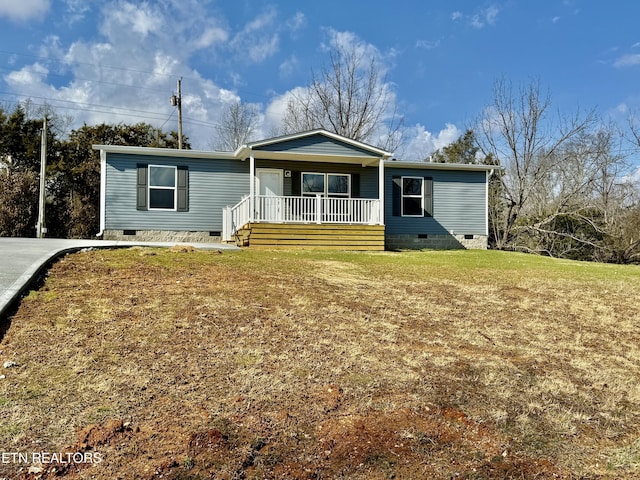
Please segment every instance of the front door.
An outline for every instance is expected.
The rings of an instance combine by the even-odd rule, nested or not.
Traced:
[[[259,221],[278,222],[282,222],[283,200],[283,170],[277,169],[258,168],[256,171],[256,189],[258,196],[256,203],[257,218]]]

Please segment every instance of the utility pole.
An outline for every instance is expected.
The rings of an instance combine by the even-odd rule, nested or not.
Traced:
[[[181,83],[182,77],[177,82],[177,95],[171,95],[171,106],[177,106],[178,110],[178,148],[182,150],[182,110],[181,87]]]
[[[46,228],[44,227],[45,213],[45,176],[46,166],[47,144],[47,118],[45,114],[43,121],[41,144],[41,154],[40,177],[39,206],[38,220],[36,226],[36,234],[37,238],[43,238],[46,233]]]

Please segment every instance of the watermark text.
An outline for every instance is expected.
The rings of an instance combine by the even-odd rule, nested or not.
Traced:
[[[103,459],[101,452],[46,452],[42,451],[34,452],[4,452],[3,450],[0,454],[0,464],[38,464],[42,465],[49,464],[99,464]]]

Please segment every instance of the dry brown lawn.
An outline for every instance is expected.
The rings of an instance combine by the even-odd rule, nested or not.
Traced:
[[[226,253],[135,248],[124,250],[101,250],[67,256],[53,266],[44,285],[24,298],[0,344],[0,363],[11,360],[18,365],[0,371],[0,453],[67,452],[97,455],[100,463],[27,463],[0,457],[0,478],[167,479],[319,478],[605,479],[640,478],[640,267],[569,262],[511,253],[474,251],[375,253],[249,251]]]

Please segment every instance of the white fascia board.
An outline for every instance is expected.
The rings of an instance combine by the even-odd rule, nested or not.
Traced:
[[[411,168],[431,170],[447,170],[470,171],[489,171],[499,169],[503,169],[503,167],[494,165],[468,164],[443,163],[398,161],[391,161],[387,160],[385,163],[385,168]]]
[[[333,155],[321,154],[313,155],[315,154],[288,152],[278,152],[268,151],[252,150],[255,159],[278,160],[283,160],[303,162],[324,162],[329,163],[358,164],[364,166],[377,166],[381,159],[377,157]]]
[[[197,150],[160,148],[127,146],[107,145],[93,145],[92,149],[103,151],[109,153],[117,153],[139,155],[151,155],[165,157],[178,157],[187,158],[210,159],[237,159],[238,157],[232,152],[199,151]]]

